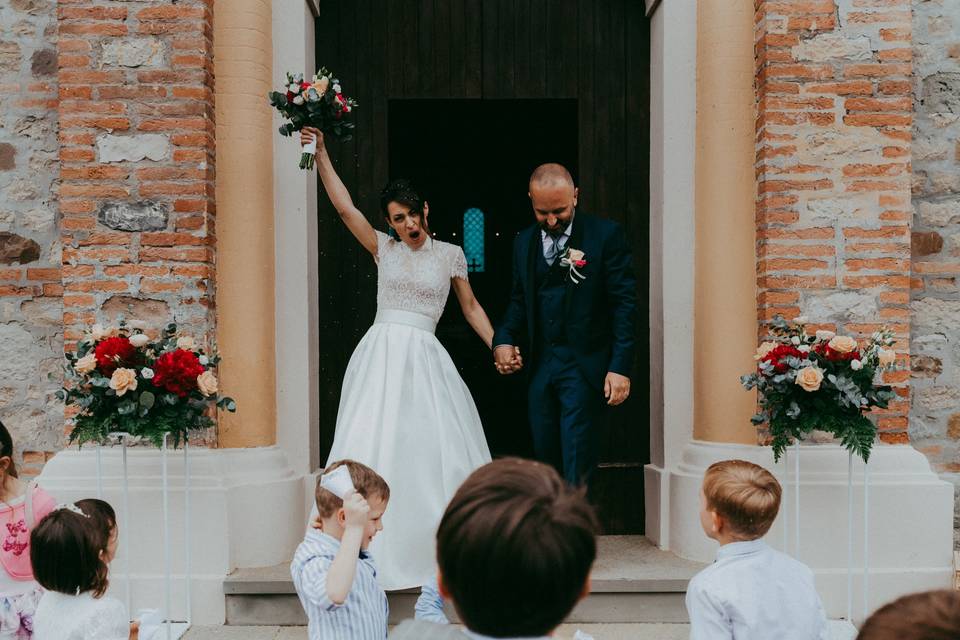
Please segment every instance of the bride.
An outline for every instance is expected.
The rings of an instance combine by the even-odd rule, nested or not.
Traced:
[[[377,318],[353,352],[344,376],[333,445],[327,463],[349,457],[376,470],[390,485],[391,498],[382,522],[384,529],[371,544],[381,586],[389,591],[423,585],[436,575],[434,536],[444,509],[460,484],[471,472],[491,459],[475,404],[456,367],[434,333],[452,285],[468,323],[489,348],[494,332],[488,317],[476,299],[469,284],[465,257],[461,247],[433,239],[428,229],[428,206],[406,180],[391,181],[380,194],[381,211],[396,239],[374,228],[356,207],[333,166],[318,130],[305,127],[300,135],[303,145],[318,139],[316,163],[326,193],[350,232],[375,260],[378,269]]]

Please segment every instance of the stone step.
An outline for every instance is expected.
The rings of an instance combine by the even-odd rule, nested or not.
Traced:
[[[567,622],[578,624],[608,623],[682,623],[688,621],[683,601],[689,579],[705,566],[659,549],[642,536],[601,536],[598,545],[598,557],[593,571],[591,593],[572,612]],[[227,625],[303,625],[306,620],[292,583],[287,564],[265,568],[236,570],[224,580]],[[389,593],[390,622],[394,624],[412,616],[418,589]],[[453,612],[449,611],[450,619],[455,619]]]

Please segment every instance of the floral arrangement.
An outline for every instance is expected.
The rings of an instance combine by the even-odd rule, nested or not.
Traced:
[[[308,126],[317,128],[325,134],[330,134],[341,140],[349,140],[354,125],[347,117],[358,105],[355,100],[344,96],[339,81],[324,66],[308,83],[302,73],[287,73],[285,91],[272,92],[268,95],[271,105],[279,111],[283,117],[290,120],[279,128],[281,135],[287,136]],[[299,168],[313,170],[316,147],[315,142],[305,147],[301,157]]]
[[[895,395],[890,386],[876,384],[877,372],[894,367],[893,334],[886,329],[875,332],[868,341],[861,343],[852,337],[836,335],[831,331],[817,331],[811,336],[805,330],[805,318],[801,317],[790,323],[777,315],[772,324],[770,341],[762,342],[755,356],[758,363],[756,372],[741,377],[741,384],[748,390],[755,388],[759,391],[760,411],[750,420],[755,424],[768,423],[776,461],[791,442],[814,430],[827,431],[840,440],[844,447],[867,461],[876,436],[876,426],[865,414],[875,408],[886,408]]]
[[[584,252],[581,250],[566,247],[561,255],[560,264],[568,268],[568,275],[570,279],[574,284],[578,284],[585,280],[587,276],[578,270],[584,268],[587,264]]]
[[[162,443],[164,433],[170,432],[176,446],[186,439],[189,431],[211,427],[214,422],[209,413],[212,405],[232,412],[237,409],[234,399],[218,395],[218,382],[213,370],[219,362],[219,356],[206,354],[191,336],[179,335],[175,324],[169,324],[155,341],[144,333],[140,325],[133,329],[121,321],[118,327],[94,326],[79,344],[77,353],[66,353],[65,385],[57,394],[58,398],[78,408],[79,412],[73,419],[74,427],[69,437],[71,443],[104,442],[111,432],[124,432],[145,438],[158,446]]]

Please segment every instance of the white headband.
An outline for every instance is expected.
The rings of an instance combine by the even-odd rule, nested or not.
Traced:
[[[320,487],[329,491],[338,497],[343,500],[348,493],[355,490],[347,465],[343,465],[326,474],[322,475],[320,481]]]
[[[67,510],[80,515],[86,518],[90,517],[89,515],[84,513],[79,507],[72,503],[61,503],[54,506],[54,511],[61,510]]]

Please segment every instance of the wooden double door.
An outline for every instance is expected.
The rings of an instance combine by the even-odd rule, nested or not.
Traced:
[[[631,397],[623,406],[605,411],[600,462],[593,494],[607,533],[643,533],[643,465],[649,461],[648,253],[649,33],[643,2],[636,0],[351,0],[347,2],[323,2],[316,26],[316,61],[337,73],[347,93],[358,100],[354,140],[329,145],[336,165],[358,206],[378,228],[384,229],[377,194],[389,178],[410,177],[430,203],[430,226],[439,239],[463,245],[466,231],[474,271],[469,275],[476,295],[495,325],[503,314],[510,289],[513,236],[534,220],[526,191],[529,174],[541,162],[561,162],[571,170],[580,189],[580,209],[621,222],[631,244],[638,289],[637,351]],[[321,190],[319,207],[320,389],[321,461],[325,460],[332,442],[343,375],[351,353],[371,323],[376,312],[376,273],[374,263],[343,227]],[[531,455],[524,377],[496,375],[490,353],[467,326],[452,295],[437,332],[474,396],[493,455]]]

